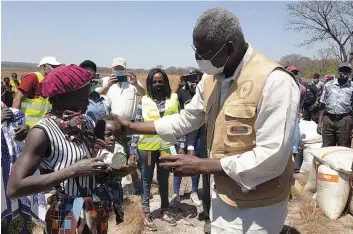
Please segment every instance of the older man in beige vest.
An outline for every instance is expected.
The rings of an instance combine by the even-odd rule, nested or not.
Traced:
[[[187,176],[206,173],[211,174],[211,207],[212,233],[236,233],[277,234],[281,232],[286,217],[289,194],[292,183],[293,165],[291,157],[293,133],[299,109],[300,92],[294,79],[281,65],[253,49],[245,40],[238,18],[230,11],[220,8],[215,8],[205,12],[198,20],[193,32],[193,41],[196,59],[201,70],[206,74],[198,85],[196,93],[192,100],[180,114],[165,117],[152,123],[130,123],[121,119],[122,123],[128,131],[144,133],[158,133],[165,141],[176,142],[176,138],[198,128],[205,122],[207,127],[207,138],[209,159],[203,159],[187,155],[167,156],[161,166],[174,168],[174,175]]]

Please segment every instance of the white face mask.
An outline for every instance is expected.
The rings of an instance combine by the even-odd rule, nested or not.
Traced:
[[[229,55],[226,61],[223,66],[222,66],[218,68],[213,65],[211,61],[212,61],[212,59],[216,57],[226,44],[226,42],[220,49],[211,59],[207,60],[196,60],[197,64],[198,62],[199,69],[202,70],[200,71],[209,75],[216,75],[224,72],[224,68],[229,59]]]
[[[228,62],[229,56],[228,57],[224,65],[218,68],[213,65],[211,61],[212,60],[197,60],[197,61],[200,71],[209,75],[216,75],[222,73],[223,73],[225,64]]]

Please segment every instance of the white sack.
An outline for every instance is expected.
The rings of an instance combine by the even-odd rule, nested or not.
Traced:
[[[312,154],[309,152],[313,149],[317,149],[322,147],[322,143],[315,143],[311,144],[307,144],[303,145],[303,161],[300,170],[301,173],[310,172],[312,166],[313,158],[314,158]]]
[[[317,133],[317,125],[314,121],[310,121],[300,120],[299,123],[300,132],[301,136],[301,140],[302,144],[309,144],[318,143],[322,143],[322,136]]]
[[[326,147],[318,149],[311,149],[308,153],[310,154],[317,159],[321,161],[322,161],[333,169],[340,172],[345,172],[350,173],[351,171],[351,167],[353,160],[353,149],[345,147],[335,146],[333,147]]]
[[[321,165],[318,167],[317,188],[317,195],[316,199],[318,204],[320,208],[324,213],[327,217],[334,220],[340,217],[347,203],[350,188],[349,183],[349,176],[345,174],[340,173],[332,169],[325,165]]]

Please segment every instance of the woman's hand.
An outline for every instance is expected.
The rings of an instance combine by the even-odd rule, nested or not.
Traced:
[[[9,121],[13,119],[13,115],[12,111],[8,108],[5,108],[1,110],[1,123],[3,123],[5,121]]]
[[[79,161],[72,165],[75,176],[91,176],[95,174],[101,173],[106,171],[107,167],[107,166],[103,161],[101,158],[91,158],[89,159],[84,159]]]
[[[17,127],[19,128],[14,129],[15,135],[15,139],[19,141],[24,141],[27,136],[28,132],[30,128],[27,124],[24,124],[24,125]]]
[[[121,166],[117,168],[112,167],[108,167],[106,170],[106,173],[111,174],[122,177],[124,177],[130,174],[135,171],[137,167],[136,164],[129,164],[127,165]]]

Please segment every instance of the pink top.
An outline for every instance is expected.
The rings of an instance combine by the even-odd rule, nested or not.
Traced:
[[[305,100],[306,94],[306,90],[305,86],[299,83],[300,95],[300,110],[303,106],[303,104]]]

